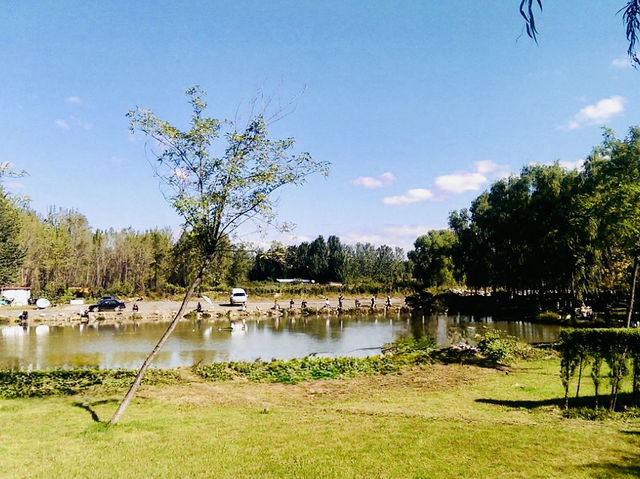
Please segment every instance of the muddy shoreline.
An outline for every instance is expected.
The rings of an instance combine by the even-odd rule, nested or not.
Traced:
[[[324,299],[307,300],[306,308],[301,308],[301,302],[296,300],[291,308],[288,300],[280,300],[276,302],[268,299],[249,301],[244,312],[241,306],[215,302],[209,304],[201,298],[196,298],[188,303],[187,312],[181,320],[186,321],[200,319],[228,321],[233,320],[247,320],[268,317],[303,316],[313,314],[331,315],[350,314],[365,315],[369,314],[398,313],[409,310],[404,304],[404,298],[392,298],[390,309],[385,306],[386,297],[376,303],[375,307],[371,307],[370,299],[361,299],[361,306],[356,308],[354,299],[345,298],[342,309],[338,309],[338,298],[331,298],[327,307]],[[27,325],[45,324],[58,326],[99,323],[106,324],[129,322],[168,322],[174,318],[180,306],[180,301],[143,301],[136,301],[138,312],[132,311],[133,301],[127,301],[125,310],[93,312],[83,318],[83,314],[89,305],[57,305],[44,309],[39,309],[34,306],[0,308],[1,324],[20,324],[20,314],[24,311],[28,312]],[[203,312],[196,312],[199,302]]]

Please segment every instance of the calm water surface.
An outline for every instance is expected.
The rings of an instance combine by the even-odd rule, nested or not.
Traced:
[[[291,318],[251,320],[244,327],[240,321],[229,331],[229,321],[199,321],[181,322],[154,362],[155,367],[166,368],[218,361],[268,359],[287,359],[315,354],[322,356],[363,356],[379,353],[382,345],[401,336],[412,335],[417,337],[427,335],[434,337],[441,346],[468,340],[473,342],[475,335],[484,328],[500,329],[529,342],[547,342],[557,339],[559,327],[525,322],[494,322],[489,318],[477,318],[466,316],[425,316],[417,312],[411,315],[346,316],[336,317],[310,316],[306,318]],[[85,367],[114,368],[138,368],[167,327],[167,323],[138,323],[126,322],[120,325],[66,326],[0,326],[0,368],[25,369],[39,369]]]

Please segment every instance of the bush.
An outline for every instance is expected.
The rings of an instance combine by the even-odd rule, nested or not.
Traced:
[[[529,345],[520,341],[515,337],[502,334],[494,329],[484,332],[478,344],[478,350],[488,359],[497,363],[505,363],[514,361],[520,359],[531,359],[538,356],[537,350]]]
[[[542,322],[555,323],[560,322],[562,318],[561,315],[555,312],[549,311],[543,311],[545,312],[541,312],[538,316],[538,320]]]

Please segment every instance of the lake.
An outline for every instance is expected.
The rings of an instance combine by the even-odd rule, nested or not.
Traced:
[[[154,367],[167,368],[219,361],[252,361],[258,359],[287,359],[314,354],[320,356],[362,356],[380,353],[381,346],[402,336],[413,335],[417,337],[430,335],[442,346],[467,340],[473,342],[476,334],[484,328],[498,329],[529,342],[553,342],[558,336],[560,327],[520,321],[494,321],[489,317],[424,315],[418,311],[411,314],[400,314],[357,316],[310,316],[303,318],[267,318],[236,323],[232,331],[228,321],[182,321],[153,363]],[[11,325],[0,326],[0,368],[29,370],[82,367],[117,368],[138,368],[167,327],[167,323],[126,321],[121,324],[101,324],[70,326],[56,326],[38,325],[26,327]]]

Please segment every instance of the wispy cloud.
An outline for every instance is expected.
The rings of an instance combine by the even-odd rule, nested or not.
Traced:
[[[395,176],[390,172],[386,172],[374,177],[368,176],[363,176],[353,179],[349,183],[369,189],[375,189],[382,188],[389,185],[393,184],[395,180]]]
[[[86,130],[90,130],[92,128],[92,124],[87,122],[72,115],[72,116],[69,117],[72,122],[77,126]]]
[[[65,102],[73,104],[82,104],[82,101],[80,97],[76,96],[70,96],[65,98]]]
[[[114,156],[108,158],[107,161],[113,163],[122,163],[127,161],[126,158]]]
[[[613,117],[620,114],[624,111],[624,107],[625,99],[621,96],[616,95],[600,100],[596,103],[583,108],[562,128],[573,130],[587,126],[597,125],[601,125]]]
[[[472,170],[463,170],[436,177],[434,181],[433,188],[429,189],[421,188],[408,190],[404,195],[386,197],[382,199],[385,205],[398,206],[427,201],[434,201],[443,200],[452,194],[460,194],[469,191],[477,191],[487,184],[493,179],[507,175],[508,171],[505,166],[499,165],[492,161],[486,160],[475,162]]]
[[[14,182],[7,182],[2,184],[9,189],[20,189],[24,188],[24,185],[22,183]]]
[[[530,165],[552,166],[557,163],[561,167],[567,170],[581,170],[585,162],[585,159],[579,159],[574,161],[560,160],[553,162],[546,162],[544,163],[532,162],[528,164]]]
[[[68,122],[63,119],[56,119],[55,122],[56,125],[60,128],[68,130],[70,129],[70,124],[69,126]]]
[[[624,69],[631,68],[632,66],[631,60],[626,56],[622,57],[621,57],[614,59],[611,63],[611,67],[617,69]]]
[[[392,206],[404,205],[421,202],[427,201],[433,199],[434,195],[432,191],[428,189],[420,188],[410,189],[404,195],[391,196],[383,198],[383,203],[386,205],[394,205]]]
[[[404,225],[387,225],[377,229],[354,231],[347,232],[340,235],[341,241],[348,244],[365,243],[370,243],[377,246],[381,245],[398,246],[407,250],[412,248],[413,243],[418,236],[426,234],[432,227],[424,225]]]

